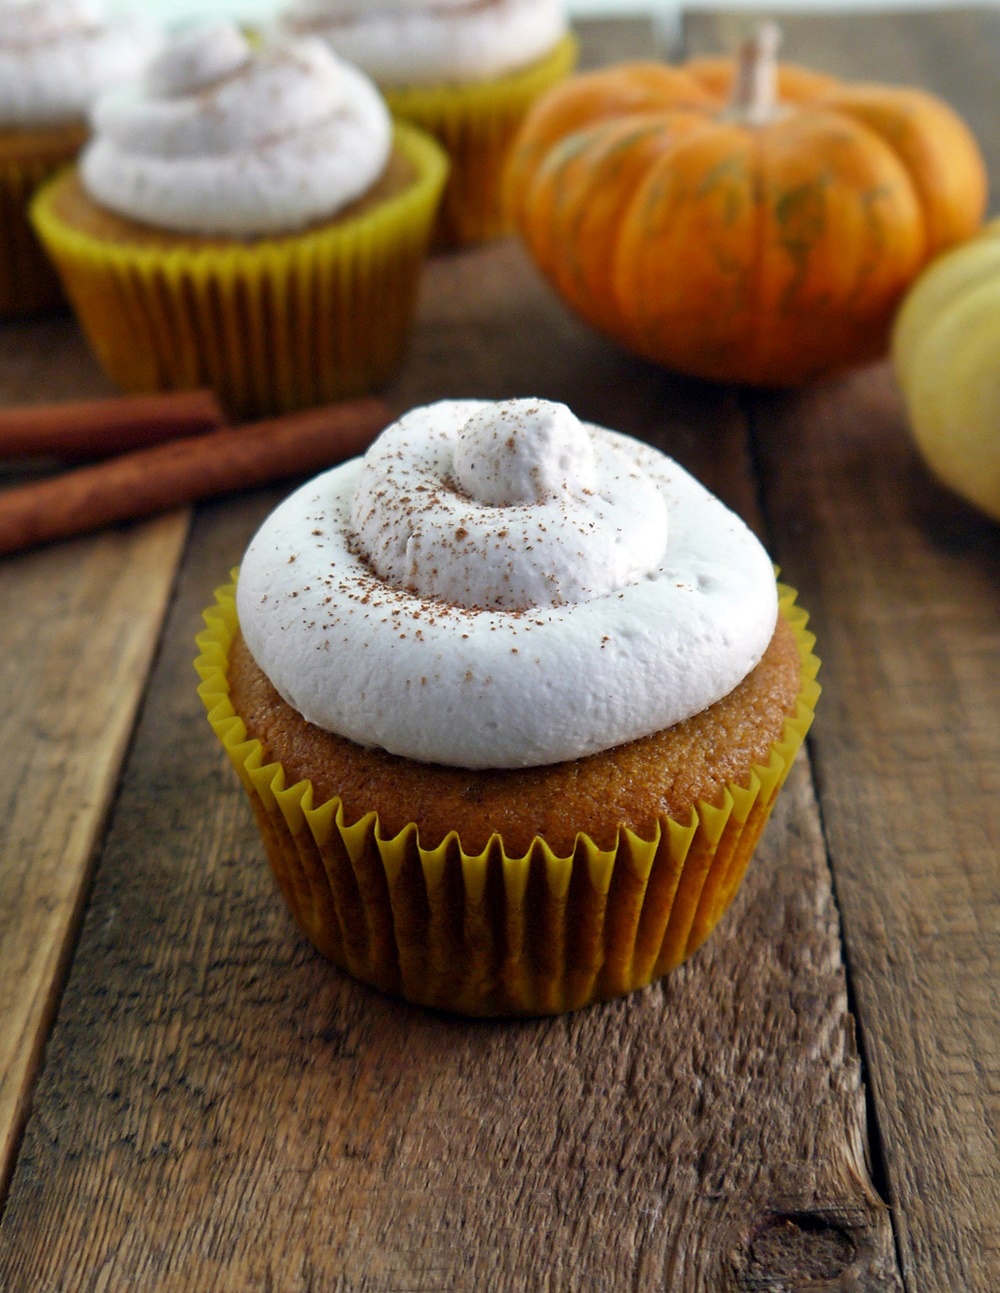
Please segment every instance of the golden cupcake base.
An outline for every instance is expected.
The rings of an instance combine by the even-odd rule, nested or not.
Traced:
[[[238,630],[234,584],[219,589],[199,639],[199,693],[213,728],[237,770],[252,807],[276,880],[300,928],[321,953],[362,982],[415,1003],[467,1015],[505,1016],[557,1014],[639,989],[679,965],[701,945],[732,901],[780,789],[810,725],[819,691],[814,641],[792,590],[780,585],[780,610],[794,632],[802,670],[796,706],[766,762],[754,767],[746,785],[727,784],[718,806],[699,802],[686,823],[663,817],[648,840],[622,827],[615,847],[603,851],[581,833],[570,856],[559,857],[537,836],[524,855],[510,857],[496,834],[481,853],[467,854],[454,831],[436,848],[423,848],[412,823],[391,837],[383,837],[374,811],[349,822],[338,799],[315,805],[310,781],[288,786],[280,763],[264,764],[260,742],[250,738],[230,699],[227,675],[230,647]]]
[[[328,222],[288,236],[247,240],[173,235],[116,216],[96,206],[84,193],[74,170],[43,187],[32,204],[33,222],[59,273],[89,344],[108,376],[127,392],[212,387],[232,417],[254,417],[325,403],[369,392],[390,377],[401,363],[415,311],[420,276],[449,164],[438,144],[418,130],[400,123],[395,129],[393,158],[384,178],[369,195]]]
[[[503,197],[503,172],[511,144],[527,112],[541,95],[572,73],[579,51],[574,36],[566,35],[551,53],[524,69],[485,82],[431,87],[382,88],[394,117],[413,123],[436,138],[449,155],[451,167],[435,230],[434,245],[439,248],[457,247],[491,240],[514,231]]]

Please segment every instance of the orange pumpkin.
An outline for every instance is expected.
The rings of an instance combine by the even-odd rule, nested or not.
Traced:
[[[920,90],[844,83],[776,60],[774,35],[766,30],[747,43],[739,61],[698,58],[678,67],[636,62],[574,77],[540,101],[524,123],[511,157],[506,191],[519,231],[541,270],[578,315],[633,350],[679,371],[723,381],[790,387],[885,353],[895,309],[910,282],[936,254],[971,235],[983,220],[987,175],[977,144],[962,120],[942,101]]]

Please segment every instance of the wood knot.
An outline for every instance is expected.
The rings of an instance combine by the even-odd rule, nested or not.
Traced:
[[[847,1272],[857,1258],[857,1247],[849,1232],[822,1212],[773,1212],[761,1220],[750,1241],[751,1270],[767,1277],[770,1282],[776,1279],[803,1281],[835,1281]]]

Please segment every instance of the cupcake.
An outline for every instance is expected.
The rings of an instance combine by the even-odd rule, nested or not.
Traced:
[[[97,93],[116,81],[131,77],[154,52],[158,41],[154,28],[141,21],[104,19],[99,6],[87,0],[0,0],[0,317],[18,317],[44,312],[64,302],[57,277],[38,243],[26,214],[31,195],[46,178],[73,161],[87,137],[86,114]]]
[[[639,988],[678,965],[700,945],[731,901],[813,713],[818,663],[792,592],[777,585],[768,555],[744,524],[670,458],[626,436],[579,422],[565,406],[536,399],[491,403],[463,399],[414,410],[384,432],[365,455],[316,478],[281,504],[252,539],[234,584],[220,589],[199,641],[199,694],[248,794],[277,881],[301,929],[322,953],[362,981],[417,1003],[471,1015],[555,1014]]]
[[[568,30],[563,0],[324,0],[290,0],[279,21],[283,30],[321,35],[339,53],[368,72],[379,85],[396,117],[414,123],[434,135],[447,150],[453,164],[439,219],[437,245],[472,244],[510,232],[512,227],[504,209],[501,194],[502,171],[512,140],[529,108],[541,94],[568,75],[576,63],[577,46]]]
[[[368,391],[390,376],[401,360],[415,307],[419,277],[448,164],[436,142],[410,126],[393,127],[386,104],[370,80],[316,39],[249,42],[233,23],[218,22],[191,29],[171,42],[148,66],[141,80],[99,99],[93,111],[93,136],[75,168],[43,187],[31,206],[35,225],[59,272],[88,340],[109,376],[128,392],[211,385],[233,416],[254,416],[322,403]]]

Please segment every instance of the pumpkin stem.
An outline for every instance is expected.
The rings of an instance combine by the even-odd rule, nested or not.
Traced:
[[[737,68],[730,105],[729,115],[751,125],[764,124],[780,114],[777,90],[778,51],[782,37],[780,29],[775,23],[765,23],[743,42],[739,52]]]

